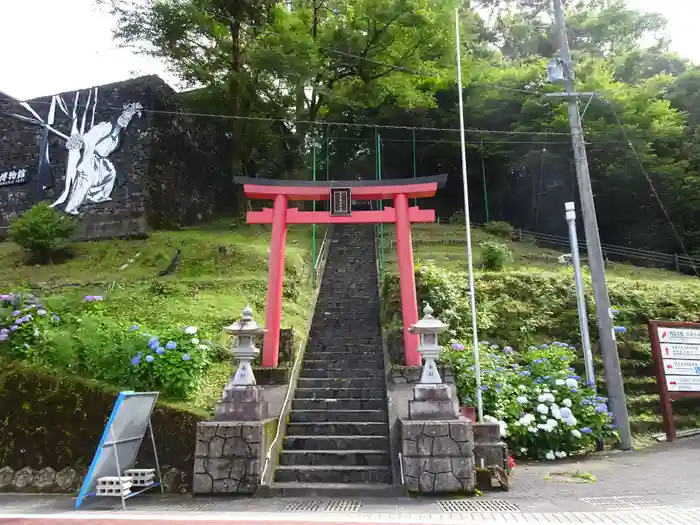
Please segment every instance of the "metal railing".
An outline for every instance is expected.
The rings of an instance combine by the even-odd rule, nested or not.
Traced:
[[[261,486],[269,485],[265,478],[268,469],[271,462],[273,451],[278,444],[283,434],[283,430],[286,426],[284,420],[287,415],[292,395],[296,387],[296,382],[299,372],[299,363],[304,352],[304,347],[308,341],[308,337],[313,319],[313,313],[308,322],[306,333],[300,342],[294,361],[288,387],[283,404],[281,408],[277,423],[277,429],[275,437],[266,452],[260,478],[261,480]],[[330,241],[332,230],[329,226],[325,231],[323,240],[318,255],[317,259],[312,270],[316,277],[314,295],[314,304],[317,299],[321,284],[322,274],[330,245]]]

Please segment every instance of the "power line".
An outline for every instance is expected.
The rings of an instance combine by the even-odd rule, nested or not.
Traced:
[[[696,275],[700,276],[697,268],[692,262],[692,258],[688,252],[685,245],[660,197],[650,176],[645,168],[639,155],[631,140],[630,140],[614,107],[609,101],[602,99],[610,108],[619,127],[628,145],[634,156],[639,167],[647,181],[653,194],[670,226],[675,237],[683,251],[684,255],[689,258],[693,269]]]

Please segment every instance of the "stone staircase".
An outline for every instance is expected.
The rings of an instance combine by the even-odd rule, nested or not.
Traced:
[[[279,489],[300,489],[299,493],[308,494],[361,492],[374,493],[392,487],[389,430],[381,337],[373,229],[363,225],[342,225],[335,228],[312,323],[310,335],[292,404],[292,408],[273,486]]]

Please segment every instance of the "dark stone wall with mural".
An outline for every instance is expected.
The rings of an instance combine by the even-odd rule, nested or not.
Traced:
[[[226,194],[221,185],[226,156],[221,154],[223,131],[216,123],[179,114],[178,95],[157,76],[148,76],[97,87],[97,105],[92,99],[87,105],[88,89],[80,90],[77,125],[79,129],[86,108],[86,132],[94,124],[106,121],[114,123],[123,112],[124,103],[139,103],[143,108],[141,115],[135,115],[121,132],[119,148],[106,157],[118,173],[110,201],[94,203],[87,202],[79,207],[79,239],[95,239],[145,236],[151,228],[184,226],[211,217]],[[31,180],[22,184],[0,185],[0,232],[7,229],[11,220],[41,200],[55,201],[65,188],[68,157],[65,138],[49,133],[49,152],[54,183],[44,191],[38,177],[38,169],[42,128],[39,123],[27,122],[7,114],[11,113],[30,118],[37,118],[16,102],[0,97],[0,174],[25,169]],[[66,135],[70,135],[71,119],[57,105],[53,128]],[[47,120],[52,96],[27,101],[41,119]],[[76,92],[60,94],[68,113],[72,113]]]

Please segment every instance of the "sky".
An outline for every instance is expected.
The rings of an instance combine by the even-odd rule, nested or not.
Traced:
[[[176,88],[177,84],[163,64],[151,58],[137,55],[128,50],[118,48],[112,37],[114,21],[110,14],[94,6],[94,0],[0,0],[0,91],[19,99],[25,99],[95,86],[147,74],[157,74]],[[667,31],[672,40],[671,48],[683,56],[700,63],[700,39],[697,35],[700,24],[700,10],[691,8],[698,0],[627,0],[630,7],[646,11],[657,11],[670,21]]]

